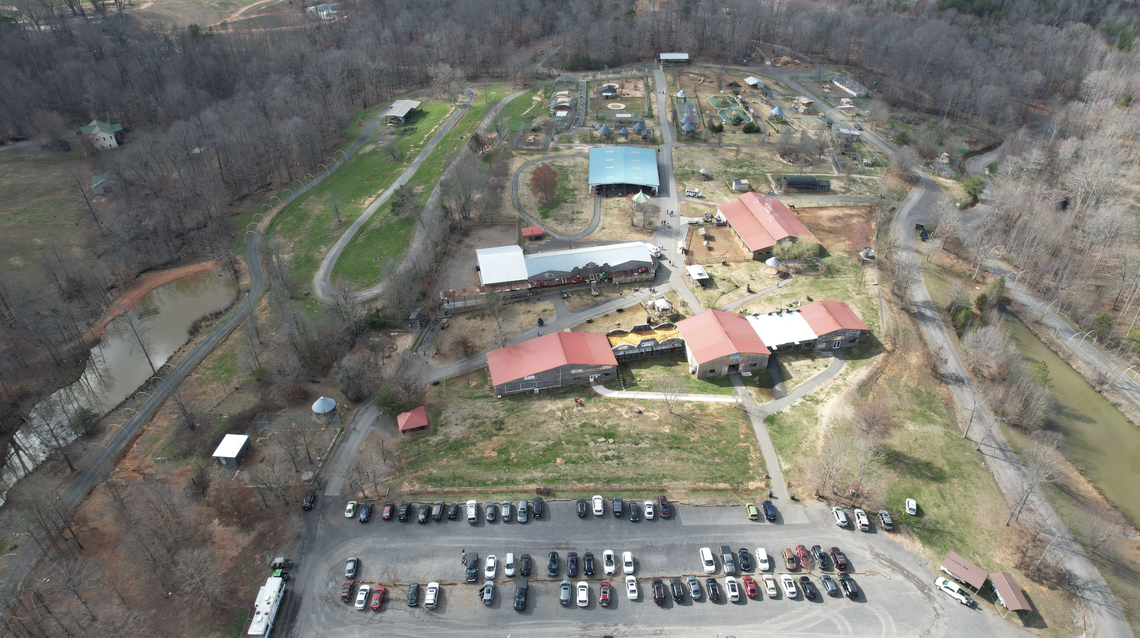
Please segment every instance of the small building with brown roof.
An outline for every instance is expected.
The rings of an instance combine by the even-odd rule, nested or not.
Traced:
[[[530,392],[576,384],[587,384],[616,378],[617,362],[610,343],[605,335],[596,333],[555,332],[489,352],[487,358],[490,375],[497,396],[523,392]]]
[[[741,241],[752,253],[755,260],[763,260],[771,258],[773,249],[780,241],[808,241],[819,243],[814,236],[781,200],[767,198],[753,192],[749,192],[742,195],[735,201],[720,205],[717,209],[717,219],[728,223]]]
[[[429,426],[427,414],[424,406],[420,406],[409,411],[401,413],[397,417],[397,422],[398,428],[401,433],[416,433],[426,431]]]
[[[685,351],[691,373],[698,378],[706,378],[712,376],[725,376],[729,374],[766,368],[770,352],[745,318],[737,314],[716,310],[708,310],[676,323],[677,327],[685,341]]]
[[[816,335],[814,349],[818,351],[843,348],[857,345],[863,336],[869,333],[869,327],[859,319],[846,303],[837,301],[814,301],[799,308],[799,313],[808,324]]]
[[[527,239],[538,240],[543,238],[544,232],[543,227],[536,225],[526,227],[521,230],[522,238]]]

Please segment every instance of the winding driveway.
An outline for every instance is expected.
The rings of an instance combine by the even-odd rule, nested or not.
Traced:
[[[572,235],[562,235],[553,231],[539,220],[528,213],[521,205],[518,194],[519,180],[524,169],[536,163],[562,158],[589,158],[589,154],[575,153],[568,153],[537,158],[526,162],[517,169],[512,178],[511,191],[512,202],[519,214],[533,224],[541,226],[547,234],[557,239],[565,241],[575,241],[580,240],[592,234],[600,224],[601,212],[601,197],[594,195],[594,208],[592,220],[586,229]]]

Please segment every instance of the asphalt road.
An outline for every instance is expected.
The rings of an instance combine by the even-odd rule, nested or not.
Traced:
[[[343,502],[327,500],[321,504],[323,537],[319,549],[295,573],[290,606],[300,611],[286,637],[354,638],[373,635],[412,636],[439,634],[473,636],[603,636],[716,636],[723,633],[741,636],[1013,636],[1025,633],[990,612],[962,607],[932,587],[933,576],[886,532],[864,533],[836,528],[828,519],[792,524],[747,521],[742,507],[678,507],[673,519],[635,522],[611,517],[608,502],[605,516],[577,518],[573,502],[550,502],[546,518],[524,524],[499,522],[470,525],[463,520],[419,523],[375,519],[366,524],[342,517]],[[736,603],[686,600],[659,608],[651,601],[650,579],[696,574],[705,590],[705,577],[698,559],[699,547],[709,546],[718,559],[717,582],[724,588],[718,548],[725,543],[733,549],[766,547],[777,575],[785,571],[778,563],[780,549],[804,544],[842,547],[862,594],[855,600],[822,596],[813,601],[786,598],[746,600]],[[478,551],[481,562],[491,553],[503,561],[507,552],[529,553],[534,561],[527,610],[513,611],[514,581],[498,570],[496,601],[487,608],[478,600],[482,577],[474,584],[464,583],[461,551]],[[589,582],[592,598],[587,608],[563,607],[558,602],[558,581],[565,576],[566,551],[593,552],[599,566],[596,576],[573,578]],[[600,568],[604,549],[633,552],[641,599],[629,602],[622,586],[608,609],[597,605],[598,586],[603,579],[620,586],[624,576],[605,577]],[[339,598],[345,560],[350,556],[361,557],[360,583],[384,584],[390,591],[381,612],[358,612]],[[434,610],[406,607],[407,583],[433,581],[443,584],[440,606]],[[546,556],[551,549],[560,553],[561,572],[555,580],[545,576]],[[808,573],[819,588],[819,569]],[[817,507],[816,516],[828,513]]]

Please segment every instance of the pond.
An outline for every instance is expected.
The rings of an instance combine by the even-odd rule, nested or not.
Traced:
[[[1135,522],[1140,521],[1140,490],[1135,489],[1140,482],[1140,429],[1127,420],[1124,415],[1087,383],[1083,377],[1045,345],[1013,314],[1005,314],[1022,356],[1030,362],[1046,361],[1052,382],[1052,394],[1058,409],[1049,417],[1046,428],[1064,433],[1067,455],[1082,471],[1085,476],[1104,493],[1105,497]]]
[[[739,115],[742,123],[746,123],[752,120],[751,116],[747,112],[740,108],[726,108],[719,111],[720,116],[724,122],[728,123],[732,121],[735,116]]]
[[[709,102],[717,109],[720,109],[732,107],[739,107],[740,105],[739,101],[734,97],[726,95],[714,95],[708,98]]]

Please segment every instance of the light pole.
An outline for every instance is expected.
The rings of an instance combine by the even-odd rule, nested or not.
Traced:
[[[968,434],[971,428],[978,400],[977,396],[975,394],[970,416],[970,418],[967,427],[963,436],[964,439],[968,438]]]
[[[1061,300],[1057,298],[1049,302],[1049,305],[1046,306],[1045,311],[1044,311],[1039,319],[1039,323],[1041,320],[1042,322],[1044,317],[1047,313],[1053,304]]]
[[[1131,366],[1130,366],[1122,371],[1120,375],[1127,376],[1127,372],[1132,369],[1138,367],[1135,365]]]

